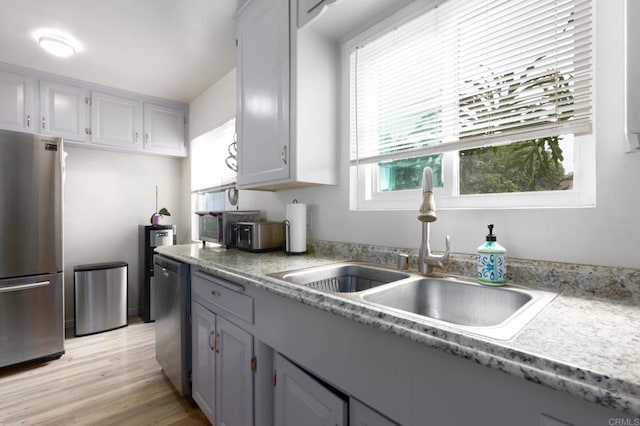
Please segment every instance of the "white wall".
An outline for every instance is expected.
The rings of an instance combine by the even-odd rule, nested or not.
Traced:
[[[173,216],[164,218],[164,224],[181,223],[180,195],[181,185],[181,160],[165,157],[133,154],[129,152],[115,152],[83,148],[69,144],[64,147],[68,155],[66,159],[64,228],[65,316],[67,320],[74,318],[73,288],[73,269],[74,265],[114,261],[126,261],[129,265],[128,305],[130,314],[137,313],[139,277],[138,225],[148,225],[150,217],[155,211],[155,186],[159,187],[159,199],[158,208],[166,207]],[[178,235],[186,233],[185,229],[178,225]]]
[[[484,239],[487,223],[494,223],[500,242],[507,247],[509,257],[640,268],[638,249],[640,242],[640,198],[636,185],[640,180],[640,154],[627,154],[624,133],[624,54],[623,1],[596,0],[595,130],[597,149],[597,206],[593,208],[482,210],[440,210],[438,221],[432,225],[432,245],[435,250],[444,250],[444,235],[451,235],[453,252],[474,253]],[[311,237],[315,239],[364,243],[416,249],[420,243],[420,223],[415,219],[420,200],[416,200],[416,211],[362,212],[349,210],[348,140],[341,140],[340,145],[340,185],[333,187],[317,187],[280,191],[274,194],[264,194],[248,201],[254,209],[253,201],[265,211],[269,220],[282,220],[284,216],[284,205],[295,198],[311,206]],[[223,121],[217,111],[235,111],[235,88],[235,77],[226,76],[191,104],[192,128],[205,129],[208,123],[217,123]],[[202,123],[196,123],[193,117],[206,117]]]
[[[189,122],[189,138],[191,140],[217,127],[232,118],[236,115],[236,71],[235,68],[212,85],[200,95],[189,103],[189,109],[190,113]]]
[[[451,235],[453,252],[475,253],[476,248],[483,242],[487,224],[494,222],[500,243],[507,247],[509,257],[640,268],[640,224],[640,195],[636,185],[640,182],[640,154],[625,154],[623,86],[624,77],[623,26],[623,1],[596,0],[596,17],[595,129],[597,149],[597,208],[556,209],[484,210],[460,210],[440,211],[438,221],[432,225],[432,245],[435,250],[444,250],[444,235]],[[420,241],[420,223],[415,219],[420,200],[416,200],[416,211],[398,212],[349,212],[348,163],[348,141],[342,140],[341,145],[341,186],[280,191],[276,194],[283,204],[295,198],[312,206],[312,238],[326,240],[347,241],[402,247],[418,248]],[[274,217],[284,215],[283,208],[269,213]]]

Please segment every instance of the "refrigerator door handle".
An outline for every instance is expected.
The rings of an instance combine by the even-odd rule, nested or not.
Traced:
[[[45,286],[50,285],[50,281],[41,281],[43,282],[39,282],[7,287],[0,287],[0,293],[18,291]]]

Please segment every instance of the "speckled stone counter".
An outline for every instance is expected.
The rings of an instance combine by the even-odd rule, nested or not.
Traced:
[[[353,300],[271,278],[266,274],[348,260],[371,260],[373,258],[354,253],[318,251],[314,255],[288,256],[281,252],[256,254],[230,249],[204,248],[199,244],[157,247],[156,252],[191,264],[235,282],[256,287],[270,292],[405,338],[539,384],[636,416],[640,415],[640,310],[633,296],[626,300],[596,298],[589,292],[564,291],[526,326],[514,339],[507,341],[494,340],[444,326],[415,321],[394,314],[390,311]]]

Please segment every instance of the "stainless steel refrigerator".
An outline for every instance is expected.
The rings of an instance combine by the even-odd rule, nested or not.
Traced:
[[[63,259],[62,254],[62,139],[0,130],[0,367],[34,359],[60,357],[64,352]]]

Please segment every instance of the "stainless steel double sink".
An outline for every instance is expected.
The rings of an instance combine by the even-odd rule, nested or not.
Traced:
[[[448,327],[500,340],[509,340],[516,336],[524,327],[533,318],[556,297],[557,293],[514,286],[495,287],[485,286],[462,278],[435,275],[426,277],[414,273],[386,268],[378,265],[356,262],[343,262],[334,264],[268,274],[272,277],[330,293],[389,311],[399,316],[426,323],[443,324]]]

